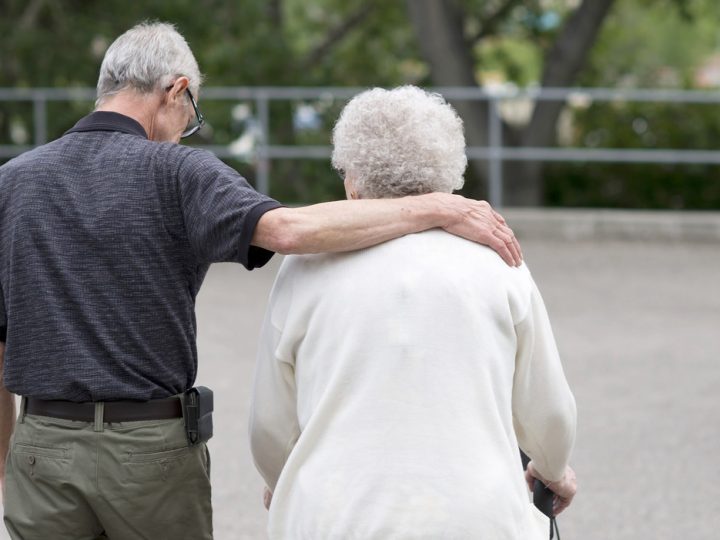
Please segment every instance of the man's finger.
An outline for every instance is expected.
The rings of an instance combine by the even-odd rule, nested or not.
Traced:
[[[517,266],[521,265],[523,261],[523,256],[521,248],[516,236],[515,235],[513,230],[505,224],[506,233],[507,232],[511,235],[511,241],[513,246],[512,251],[517,254],[516,259]]]
[[[511,251],[514,255],[515,266],[521,266],[523,259],[522,251],[519,243],[513,231],[506,223],[502,216],[495,211],[491,209],[493,217],[497,220],[498,224],[494,231],[498,230],[508,235],[508,238],[503,237],[505,242],[512,242],[512,246]]]
[[[506,243],[508,242],[510,251],[512,252],[515,258],[516,265],[519,266],[522,264],[522,254],[519,247],[519,243],[518,243],[514,233],[506,224],[502,228],[509,237],[509,239]]]
[[[521,263],[524,258],[520,244],[516,237],[514,235],[513,240],[513,242],[517,251],[518,251],[520,259],[520,261]]]
[[[502,215],[493,209],[492,210],[493,215],[502,225],[506,224],[506,222]]]
[[[507,244],[497,235],[492,235],[488,245],[495,250],[508,265],[515,266],[515,259]]]
[[[498,224],[492,232],[497,234],[502,235],[503,241],[509,242],[514,236],[513,230],[506,225]]]
[[[509,248],[509,249],[513,255],[515,263],[515,266],[519,267],[522,263],[522,257],[520,253],[517,248],[516,243],[513,239],[507,244]]]
[[[493,231],[493,235],[499,238],[505,245],[511,254],[512,256],[512,263],[515,267],[521,265],[522,259],[516,244],[512,230],[504,225],[497,228]]]

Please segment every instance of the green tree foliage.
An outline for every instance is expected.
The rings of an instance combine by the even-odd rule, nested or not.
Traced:
[[[694,74],[699,64],[707,60],[710,55],[720,51],[720,3],[710,0],[636,0],[620,3],[610,14],[580,80],[581,85],[613,87],[619,85],[650,88],[667,86],[689,88],[694,86]]]
[[[697,84],[697,72],[702,63],[720,52],[720,30],[717,25],[720,14],[720,4],[711,0],[658,1],[640,0],[633,2],[623,2],[611,13],[580,81],[584,86],[694,89]],[[593,164],[554,164],[546,169],[546,203],[554,206],[697,209],[720,209],[720,185],[717,165]],[[595,103],[591,107],[573,112],[573,145],[584,147],[708,150],[716,150],[720,137],[720,116],[715,105],[656,103]]]
[[[208,86],[307,85],[395,85],[411,78],[421,64],[416,60],[403,62],[403,58],[416,59],[412,30],[405,22],[403,4],[370,0],[305,2],[298,0],[245,0],[239,3],[220,0],[148,0],[128,3],[114,0],[0,0],[0,87],[94,87],[104,51],[116,36],[141,20],[160,20],[175,23],[194,51]],[[303,201],[336,198],[343,195],[342,186],[326,162],[299,162],[275,161],[273,165],[274,195]],[[277,144],[328,144],[330,130],[342,103],[327,107],[323,125],[314,133],[294,133],[291,116],[296,103],[273,102],[270,141]],[[200,101],[210,126],[196,142],[226,145],[241,134],[231,112],[236,103]],[[27,134],[19,142],[32,142],[32,106],[26,103],[0,103],[0,144],[10,143],[13,128],[21,127]],[[82,101],[75,103],[51,103],[49,107],[49,137],[59,136],[92,108],[92,103]],[[252,180],[254,173],[252,163],[231,163]]]
[[[720,205],[720,183],[716,180],[720,167],[710,165],[648,164],[589,164],[553,164],[546,169],[547,191],[546,203],[554,206],[661,209],[717,209]],[[713,105],[701,104],[689,105],[621,102],[623,103],[597,103],[575,114],[575,141],[578,146],[613,148],[668,148],[694,150],[714,150],[720,137],[720,117],[712,111]]]

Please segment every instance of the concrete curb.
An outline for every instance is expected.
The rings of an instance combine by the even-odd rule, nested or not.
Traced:
[[[604,240],[720,243],[720,212],[596,210],[564,209],[536,209],[504,208],[501,212],[519,239],[551,239],[573,241]]]

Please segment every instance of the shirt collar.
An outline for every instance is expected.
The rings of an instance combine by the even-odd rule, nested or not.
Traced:
[[[126,133],[143,137],[148,138],[144,129],[140,123],[129,117],[116,112],[106,111],[95,111],[77,122],[76,125],[65,133],[97,131],[112,131]]]

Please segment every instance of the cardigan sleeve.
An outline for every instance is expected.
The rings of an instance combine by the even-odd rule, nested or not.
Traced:
[[[536,285],[532,282],[529,306],[526,316],[516,325],[517,345],[512,400],[514,426],[520,447],[531,457],[537,470],[547,480],[552,481],[560,479],[570,458],[576,434],[576,408],[575,401],[565,377],[545,306]]]
[[[297,414],[297,402],[294,365],[291,359],[280,358],[278,352],[283,331],[276,326],[278,310],[283,311],[288,307],[282,281],[279,275],[272,293],[260,335],[249,426],[249,436],[254,463],[270,490],[274,491],[277,482],[284,465],[300,434],[300,429]],[[279,319],[283,321],[284,315],[280,314]]]

